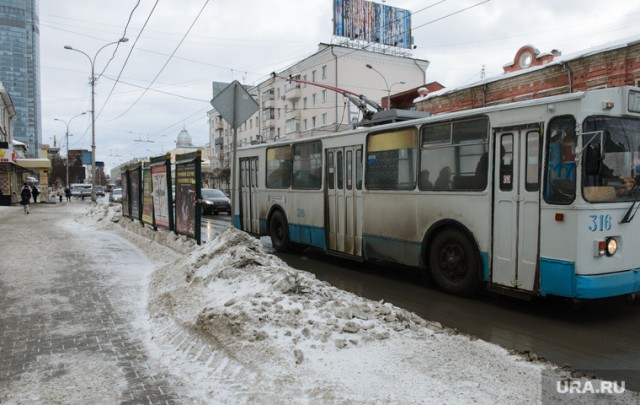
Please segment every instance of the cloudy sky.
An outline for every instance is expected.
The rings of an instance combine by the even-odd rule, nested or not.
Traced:
[[[261,83],[273,71],[278,71],[316,52],[318,43],[332,41],[332,0],[187,0],[120,0],[116,2],[93,0],[41,0],[40,5],[41,77],[43,142],[53,144],[54,134],[64,149],[65,124],[54,119],[67,120],[91,108],[90,75],[91,65],[87,56],[63,48],[69,45],[94,57],[102,46],[126,36],[130,41],[119,46],[109,45],[97,54],[95,71],[103,74],[96,84],[96,129],[97,161],[104,161],[108,169],[136,157],[160,155],[173,148],[178,134],[183,128],[188,130],[196,146],[208,143],[207,113],[212,96],[211,82],[236,80],[249,85]],[[412,11],[413,35],[416,47],[411,56],[430,61],[425,82],[437,81],[449,88],[479,80],[483,67],[487,77],[499,75],[521,46],[531,44],[544,53],[556,49],[568,54],[621,39],[640,38],[640,4],[626,0],[447,0],[388,0],[386,4]],[[69,122],[69,149],[91,149],[91,121],[88,113]]]

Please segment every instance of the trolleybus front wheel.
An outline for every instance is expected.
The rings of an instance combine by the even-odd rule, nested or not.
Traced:
[[[430,250],[429,265],[430,272],[439,287],[445,292],[461,296],[470,296],[478,290],[481,284],[479,255],[474,245],[464,233],[455,229],[449,228],[438,233],[432,241]]]
[[[289,247],[289,238],[288,225],[286,220],[283,214],[279,211],[275,211],[272,215],[270,221],[269,232],[273,248],[278,252],[286,252]]]

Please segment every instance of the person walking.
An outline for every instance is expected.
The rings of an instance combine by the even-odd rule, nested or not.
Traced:
[[[71,189],[70,191],[69,187],[65,187],[64,192],[64,193],[66,197],[66,201],[69,202],[71,201]]]
[[[21,200],[20,204],[23,205],[25,214],[29,214],[29,210],[31,197],[31,191],[27,183],[24,183],[24,187],[21,191],[20,197],[21,195]]]
[[[34,203],[37,203],[37,198],[40,193],[36,186],[37,185],[33,185],[31,191],[31,195],[32,193]]]

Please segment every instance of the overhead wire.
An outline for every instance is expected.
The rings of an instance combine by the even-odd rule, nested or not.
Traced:
[[[156,1],[147,18],[130,49],[128,54],[112,87],[107,98],[103,104],[98,114],[98,118],[106,106],[118,83],[136,45],[155,10],[160,0],[156,0]],[[132,12],[130,16],[129,21],[131,20],[131,16],[139,4],[139,0]],[[126,27],[123,35],[126,35]],[[129,23],[128,21],[127,27]]]
[[[131,110],[142,98],[159,77],[180,47],[191,30],[195,25],[201,15],[206,7],[210,0],[205,0],[204,4],[194,19],[192,23],[172,53],[166,61],[160,70],[151,82],[143,92],[134,103],[118,116],[109,121],[117,120],[123,116]]]

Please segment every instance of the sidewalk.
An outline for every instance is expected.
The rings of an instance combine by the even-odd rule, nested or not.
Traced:
[[[0,246],[3,252],[0,258],[0,403],[19,404],[68,403],[100,403],[167,404],[184,402],[173,387],[179,386],[171,375],[157,371],[144,350],[145,327],[146,279],[153,268],[144,255],[129,243],[111,233],[89,228],[75,221],[73,217],[91,202],[73,199],[70,203],[32,204],[30,216],[23,215],[22,206],[0,207]],[[114,265],[116,256],[119,266]]]

